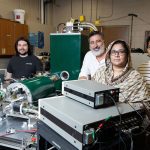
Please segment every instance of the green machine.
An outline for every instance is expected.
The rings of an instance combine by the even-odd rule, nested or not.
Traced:
[[[64,80],[73,80],[78,79],[79,74],[82,64],[85,53],[89,50],[88,39],[88,37],[87,36],[80,33],[53,33],[51,34],[50,35],[50,67],[51,73],[59,73],[60,77],[61,72],[63,72]],[[56,89],[60,90],[61,88],[61,80],[58,81],[60,82],[56,85]]]
[[[50,75],[52,76],[43,76],[35,77],[30,79],[26,79],[21,81],[10,84],[7,88],[7,100],[14,101],[19,101],[26,100],[30,103],[29,104],[37,106],[38,102],[38,99],[50,96],[55,93],[55,81],[53,80],[54,76],[55,75]]]

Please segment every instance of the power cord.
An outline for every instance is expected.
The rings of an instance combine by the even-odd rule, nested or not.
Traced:
[[[130,150],[133,150],[133,142],[132,133],[127,130],[124,132],[122,130],[122,132],[125,136],[127,134],[130,138],[131,142],[130,146]]]
[[[111,99],[115,105],[116,108],[118,112],[120,120],[120,127],[122,123],[122,121],[121,114],[117,105],[113,97],[109,94],[108,95]]]
[[[142,126],[141,125],[142,128],[140,132],[132,134],[134,133],[132,133],[132,129],[133,130],[137,128],[129,129],[128,131],[128,135],[132,138],[132,136],[135,135],[133,136],[137,136],[144,133],[144,131],[146,135],[146,133],[150,134],[150,133],[147,129],[147,126],[146,128]],[[133,107],[135,106],[133,106],[127,101],[127,97],[126,99],[124,95],[123,94],[123,93],[119,92],[121,93],[125,101],[125,103],[126,103],[139,115],[142,120],[142,122],[145,120],[141,114]],[[134,149],[133,148],[133,139],[132,139],[131,140],[131,149],[130,150]],[[140,126],[138,126],[138,129],[140,129]],[[142,105],[144,106],[144,104]],[[147,106],[144,107],[146,109],[145,107]]]
[[[51,150],[57,147],[53,146],[47,150]]]
[[[139,115],[142,120],[143,123],[144,119],[140,113],[128,102],[124,95],[120,92],[124,98],[125,99],[125,103],[126,103]],[[145,132],[150,133],[150,132],[146,130],[147,129],[143,127],[143,131],[142,131],[136,135],[138,135],[141,134]],[[141,127],[142,127],[142,126],[141,125]]]
[[[120,121],[119,132],[118,130],[119,134],[119,141],[121,138],[121,128],[120,128],[122,124],[122,119],[121,114],[117,105],[114,98],[109,94],[108,95],[113,102],[114,103],[119,115]],[[120,150],[120,140],[119,142],[119,150]]]
[[[127,148],[126,144],[123,139],[121,135],[120,138],[121,140],[125,146],[125,150],[127,150]]]
[[[125,103],[126,103],[139,115],[143,122],[144,119],[138,111],[127,101],[127,97],[126,99],[122,92],[120,92],[123,97],[125,101]]]

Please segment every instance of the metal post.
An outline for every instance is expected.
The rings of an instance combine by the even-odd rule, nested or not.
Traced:
[[[130,43],[129,44],[131,50],[132,47],[132,38],[133,26],[133,19],[134,17],[138,17],[138,15],[134,14],[128,14],[128,16],[131,16],[131,24],[130,37]]]

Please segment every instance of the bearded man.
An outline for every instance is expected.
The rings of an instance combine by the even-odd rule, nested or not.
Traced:
[[[105,65],[105,60],[106,52],[104,42],[104,37],[102,33],[98,31],[94,31],[90,33],[89,38],[89,45],[90,51],[87,52],[84,58],[83,63],[80,74],[79,75],[79,79],[86,79],[90,80],[98,69],[103,66]]]
[[[5,80],[8,81],[6,80],[17,79],[33,77],[37,72],[41,72],[42,70],[42,64],[38,58],[32,54],[31,47],[29,41],[23,37],[21,37],[16,41],[15,45],[16,55],[11,58],[7,67],[7,71]]]

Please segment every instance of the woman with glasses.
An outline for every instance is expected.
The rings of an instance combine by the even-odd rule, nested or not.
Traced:
[[[109,45],[106,56],[106,66],[102,67],[98,70],[97,71],[93,77],[93,79],[100,83],[109,85],[114,86],[118,88],[120,88],[119,101],[122,102],[140,103],[149,100],[148,95],[147,89],[146,88],[146,84],[141,76],[139,72],[132,68],[130,50],[126,42],[121,40],[116,40]]]

